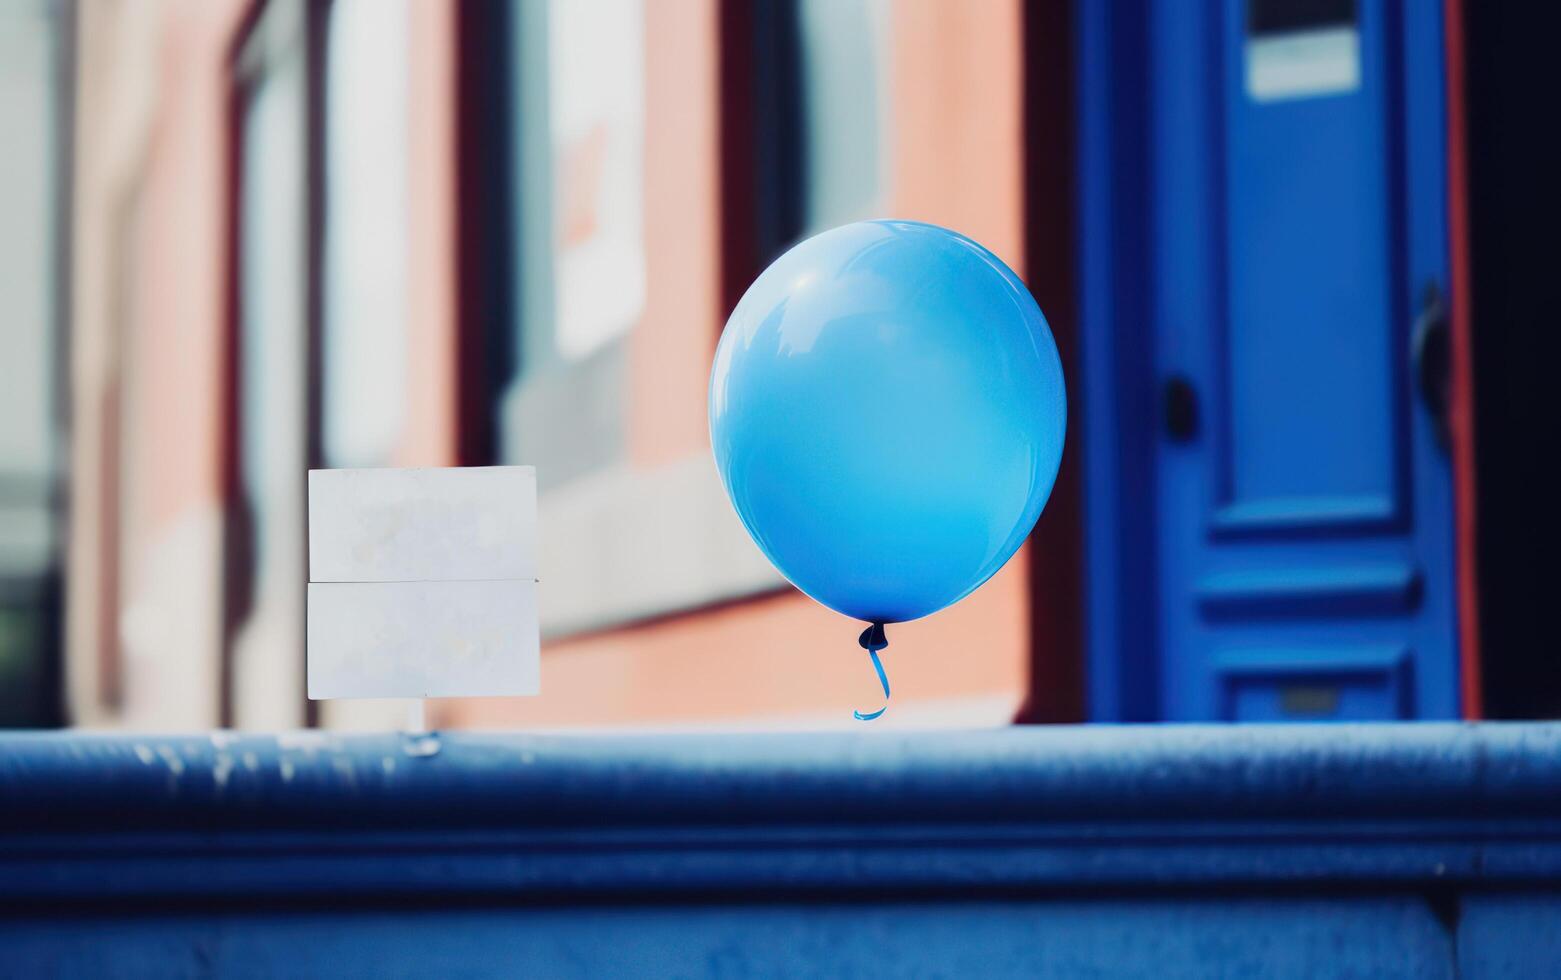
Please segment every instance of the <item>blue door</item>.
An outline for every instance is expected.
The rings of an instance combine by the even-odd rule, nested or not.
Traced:
[[[1143,127],[1142,159],[1115,168],[1140,180],[1140,206],[1129,207],[1119,188],[1094,188],[1095,201],[1112,197],[1115,249],[1094,248],[1095,262],[1114,262],[1116,289],[1143,288],[1138,300],[1118,300],[1117,321],[1137,314],[1142,327],[1106,329],[1091,298],[1086,255],[1085,355],[1131,365],[1134,358],[1110,346],[1143,343],[1142,372],[1088,370],[1085,407],[1109,399],[1124,431],[1141,419],[1143,438],[1119,437],[1109,451],[1146,458],[1115,463],[1119,507],[1145,509],[1138,554],[1117,527],[1110,558],[1093,566],[1142,584],[1138,592],[1118,581],[1092,604],[1093,661],[1118,691],[1094,698],[1097,715],[1148,715],[1169,720],[1324,720],[1453,717],[1459,710],[1453,591],[1451,477],[1444,439],[1446,249],[1441,4],[1338,0],[1228,0],[1207,4],[1149,0],[1136,45],[1144,60],[1141,113],[1126,108],[1120,39],[1108,64],[1085,53],[1085,73],[1116,72],[1116,125]],[[1152,651],[1136,671],[1123,652],[1102,647],[1134,639],[1120,621],[1138,618]],[[1096,22],[1095,31],[1137,30],[1120,17]],[[1084,119],[1085,166],[1089,165],[1090,120]],[[1087,94],[1080,110],[1100,111]]]

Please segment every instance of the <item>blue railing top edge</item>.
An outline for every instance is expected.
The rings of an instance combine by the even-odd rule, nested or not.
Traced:
[[[1385,818],[1561,818],[1561,724],[1416,724],[1309,726],[1082,726],[958,732],[754,735],[551,735],[443,733],[430,737],[320,733],[172,735],[33,733],[0,735],[0,831],[124,830],[529,827],[1012,822],[1082,819],[1105,821]]]

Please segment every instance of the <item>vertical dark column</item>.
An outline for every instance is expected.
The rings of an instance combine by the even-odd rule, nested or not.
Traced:
[[[233,45],[227,54],[227,101],[224,142],[224,279],[220,421],[218,475],[222,514],[221,648],[218,675],[218,725],[229,728],[234,722],[234,638],[247,612],[253,549],[252,520],[247,508],[241,482],[241,349],[241,227],[243,175],[242,130],[248,83],[240,69],[241,52],[259,14],[259,4],[252,6],[235,32]]]
[[[721,307],[723,317],[728,316],[759,269],[758,211],[755,200],[759,157],[756,141],[756,53],[758,45],[754,4],[743,0],[728,0],[719,7],[719,99],[721,282]]]
[[[499,399],[519,366],[515,330],[515,286],[512,282],[514,229],[513,166],[510,149],[513,118],[514,53],[510,49],[512,11],[507,3],[462,3],[456,13],[457,119],[457,362],[459,371],[456,444],[458,465],[482,465],[497,462],[500,456]]]
[[[50,481],[50,510],[55,526],[56,560],[42,588],[44,635],[40,642],[42,661],[35,723],[52,727],[67,723],[64,661],[67,525],[70,504],[67,463],[71,444],[71,371],[72,279],[75,121],[77,9],[75,0],[62,0],[54,9],[54,158],[56,162],[53,265],[54,401],[52,408],[56,437],[57,462]]]
[[[804,197],[806,190],[803,94],[800,75],[800,41],[794,0],[729,0],[720,6],[720,107],[722,287],[723,315],[729,314],[755,277],[803,232]]]
[[[1074,409],[1078,404],[1076,225],[1076,167],[1073,9],[1068,0],[1030,0],[1024,10],[1025,281],[1048,319],[1060,353],[1070,391],[1070,419],[1061,467],[1050,499],[1028,543],[1031,600],[1031,664],[1028,696],[1017,720],[1024,723],[1075,722],[1084,719],[1083,578],[1078,419]]]
[[[1554,297],[1556,208],[1555,175],[1561,171],[1561,153],[1547,120],[1553,116],[1552,34],[1538,6],[1466,2],[1462,5],[1465,48],[1469,233],[1470,240],[1475,451],[1477,475],[1478,570],[1483,684],[1488,718],[1561,717],[1561,675],[1553,616],[1561,535],[1554,476],[1556,447],[1561,445],[1561,415],[1556,392],[1561,356]]]

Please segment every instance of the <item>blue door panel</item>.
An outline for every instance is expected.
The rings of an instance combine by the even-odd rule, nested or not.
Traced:
[[[1110,687],[1094,700],[1097,718],[1116,717],[1114,705],[1152,701],[1154,717],[1170,720],[1354,720],[1455,717],[1459,709],[1449,460],[1411,383],[1410,332],[1428,286],[1446,290],[1445,179],[1440,6],[1376,0],[1329,4],[1234,0],[1206,5],[1150,0],[1144,17],[1145,110],[1136,114],[1123,96],[1084,98],[1084,304],[1085,403],[1110,425],[1086,434],[1089,453],[1115,453],[1114,472],[1132,472],[1134,453],[1148,453],[1152,478],[1145,486],[1091,487],[1091,504],[1122,514],[1147,506],[1154,516],[1141,542],[1094,534],[1092,541],[1092,676]],[[1123,224],[1123,180],[1102,188],[1090,175],[1110,147],[1087,141],[1094,127],[1142,125],[1144,150],[1138,160],[1115,160],[1113,174],[1143,169],[1145,205],[1132,210],[1142,229],[1143,253]],[[1120,37],[1133,3],[1121,2],[1121,17],[1085,19],[1084,86],[1109,76],[1091,50],[1132,51]],[[1173,384],[1193,393],[1191,426],[1170,427],[1167,407]],[[1155,664],[1134,669],[1133,652],[1110,645],[1131,635],[1152,637]],[[1124,373],[1137,342],[1153,352],[1146,377]],[[1110,215],[1114,224],[1098,234],[1115,248],[1096,245],[1093,215]],[[1332,18],[1306,24],[1304,11],[1331,8]],[[1137,321],[1129,300],[1140,282],[1145,298]]]
[[[1285,568],[1260,567],[1249,570],[1227,570],[1206,575],[1196,584],[1195,593],[1200,610],[1207,620],[1300,616],[1333,613],[1396,615],[1413,611],[1420,601],[1422,581],[1421,571],[1408,561],[1368,563],[1358,560],[1354,563]]]
[[[1295,530],[1309,532],[1337,522],[1384,516],[1397,509],[1396,464],[1401,437],[1391,381],[1401,362],[1392,336],[1399,317],[1394,303],[1396,214],[1389,172],[1389,113],[1384,78],[1387,44],[1381,4],[1363,4],[1353,26],[1317,28],[1275,36],[1252,34],[1243,15],[1248,0],[1226,0],[1222,25],[1225,203],[1223,259],[1227,306],[1210,395],[1219,400],[1224,431],[1214,440],[1220,508],[1270,515],[1251,529],[1271,533],[1288,530],[1272,513],[1288,510]],[[1249,81],[1256,65],[1274,45],[1306,46],[1322,35],[1353,36],[1359,78],[1353,91],[1257,98]],[[1244,526],[1225,513],[1227,530]]]
[[[1402,647],[1357,645],[1342,642],[1314,648],[1234,650],[1216,653],[1215,666],[1221,699],[1219,720],[1255,722],[1407,720],[1413,715],[1412,652]]]

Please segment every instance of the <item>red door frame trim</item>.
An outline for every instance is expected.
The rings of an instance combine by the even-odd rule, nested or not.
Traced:
[[[1464,718],[1478,721],[1483,715],[1480,657],[1477,561],[1476,481],[1471,306],[1472,274],[1470,258],[1468,201],[1469,185],[1466,132],[1466,78],[1463,0],[1444,0],[1447,129],[1449,250],[1451,281],[1451,368],[1449,413],[1454,487],[1456,572],[1461,692]]]

